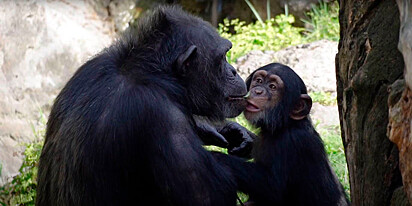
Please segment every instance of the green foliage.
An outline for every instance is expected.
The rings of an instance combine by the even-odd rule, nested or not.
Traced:
[[[35,142],[28,144],[24,153],[25,157],[22,165],[19,170],[20,174],[14,177],[11,183],[5,185],[0,191],[0,201],[4,201],[4,205],[7,201],[10,205],[35,205],[36,190],[37,182],[36,180],[37,176],[37,163],[40,156],[41,151],[42,147],[42,141],[35,141]]]
[[[324,143],[326,152],[332,167],[337,175],[338,179],[342,184],[347,194],[350,194],[349,175],[345,155],[341,137],[341,132],[339,126],[335,126],[321,127],[319,125],[319,121],[315,125],[316,130],[318,131]]]
[[[31,143],[25,144],[26,148],[24,152],[24,157],[22,165],[19,170],[19,174],[13,178],[11,182],[0,188],[0,204],[5,205],[35,205],[36,192],[37,180],[38,163],[43,145],[44,127],[46,121],[43,114],[41,112],[42,118],[40,121],[41,124],[40,129],[33,129],[35,140]]]
[[[308,19],[310,20],[301,20],[304,22],[310,27],[307,30],[307,37],[306,37],[308,41],[314,41],[322,39],[328,39],[334,41],[339,41],[339,29],[340,31],[339,22],[339,6],[337,1],[336,1],[329,5],[325,2],[320,1],[318,6],[312,7],[311,11],[307,13]]]
[[[289,15],[287,16],[282,14],[275,17],[264,22],[264,24],[258,23],[247,24],[243,21],[236,19],[230,21],[225,19],[223,24],[219,24],[219,28],[218,30],[222,37],[229,39],[233,44],[233,48],[227,53],[228,61],[233,63],[236,59],[252,50],[278,50],[291,45],[296,45],[303,42],[303,37],[301,34],[303,28],[294,27],[292,24],[295,20],[293,16]],[[234,28],[235,34],[230,34],[230,28]]]
[[[246,194],[241,192],[237,192],[238,197],[239,199],[237,201],[237,205],[241,205],[239,201],[239,200],[243,203],[247,202],[249,198],[250,197]]]
[[[233,43],[233,47],[227,54],[228,62],[233,63],[240,57],[252,50],[271,50],[276,51],[292,45],[296,45],[324,39],[329,39],[335,41],[339,41],[339,28],[338,13],[339,7],[336,1],[330,6],[326,3],[320,1],[320,5],[311,9],[307,14],[309,20],[303,20],[309,25],[308,29],[293,26],[295,19],[292,15],[284,14],[279,15],[274,18],[269,19],[264,22],[260,21],[255,23],[247,24],[243,21],[236,19],[231,20],[225,19],[223,24],[219,24],[218,32],[220,33],[222,37],[229,39]]]
[[[329,92],[325,92],[321,91],[319,92],[310,92],[309,95],[312,99],[313,102],[317,102],[323,105],[328,106],[332,105],[336,105],[337,102],[336,97],[333,93]]]
[[[243,112],[242,114],[238,116],[229,120],[234,121],[238,123],[250,131],[256,134],[258,134],[260,131],[260,129],[255,127],[246,120],[246,117],[245,119]]]

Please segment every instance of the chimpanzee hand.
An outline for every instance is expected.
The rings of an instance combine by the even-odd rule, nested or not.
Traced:
[[[247,129],[235,122],[228,122],[219,132],[220,134],[224,136],[229,143],[228,147],[228,153],[236,156],[246,158],[250,158],[253,145],[253,142],[256,137],[253,133],[247,130]]]
[[[201,139],[205,145],[215,145],[217,146],[226,148],[229,144],[225,138],[217,131],[216,127],[205,121],[199,119],[195,119],[195,120],[197,127],[197,131],[198,135]]]

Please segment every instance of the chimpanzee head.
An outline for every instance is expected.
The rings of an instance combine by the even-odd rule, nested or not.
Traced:
[[[237,73],[234,67],[227,62],[226,58],[226,54],[232,46],[231,42],[218,36],[216,32],[210,28],[204,27],[207,31],[198,30],[197,37],[193,38],[199,42],[194,42],[177,60],[176,68],[183,82],[187,89],[189,101],[193,107],[193,112],[198,115],[207,116],[212,116],[212,119],[221,119],[224,117],[234,117],[240,114],[246,105],[244,98],[247,92],[245,83]],[[207,33],[210,40],[207,40],[206,35]],[[199,37],[203,39],[195,39]],[[209,42],[207,45],[205,42]]]
[[[244,112],[245,117],[253,124],[260,127],[264,127],[272,131],[274,131],[290,124],[307,118],[309,114],[312,105],[312,101],[310,97],[307,93],[306,86],[300,77],[289,67],[278,63],[273,63],[260,68],[255,71],[247,78],[246,82],[249,92],[246,108]]]
[[[173,77],[172,79],[183,89],[184,95],[179,95],[186,100],[181,104],[189,108],[192,113],[198,115],[220,120],[226,117],[233,117],[239,115],[243,110],[246,105],[244,98],[247,92],[246,86],[244,82],[233,67],[226,61],[226,53],[232,46],[231,42],[219,36],[216,30],[208,23],[183,11],[179,7],[171,6],[164,6],[156,9],[151,13],[146,15],[135,27],[136,34],[129,39],[137,39],[138,43],[135,45],[141,53],[139,57],[154,63],[149,65],[159,67],[160,72],[166,72],[168,77]],[[180,94],[174,89],[169,89],[168,94]],[[156,55],[147,55],[154,53],[155,50]],[[146,48],[147,52],[141,52],[145,50]]]

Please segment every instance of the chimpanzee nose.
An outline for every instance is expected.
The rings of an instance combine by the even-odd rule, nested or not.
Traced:
[[[263,89],[258,88],[254,90],[254,91],[256,95],[260,95],[263,94],[264,90],[263,92]]]
[[[234,78],[237,74],[237,73],[236,69],[232,66],[229,67],[231,73],[233,76]]]

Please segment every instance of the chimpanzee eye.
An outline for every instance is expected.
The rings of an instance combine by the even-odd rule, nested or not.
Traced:
[[[274,84],[270,84],[269,87],[271,89],[276,89],[276,85]]]

